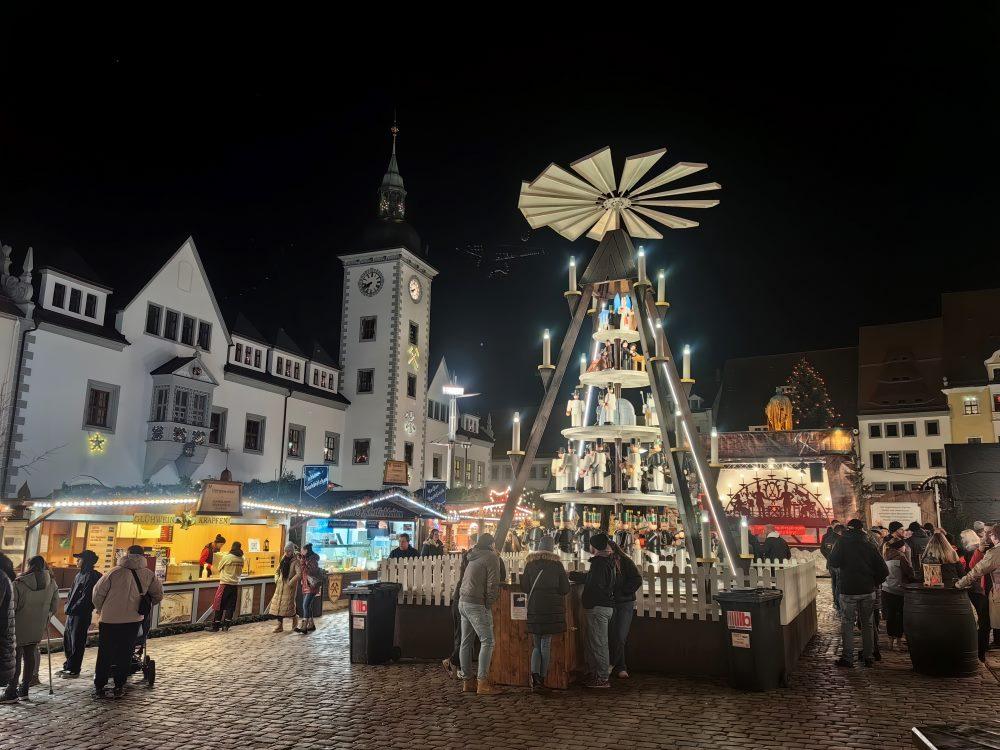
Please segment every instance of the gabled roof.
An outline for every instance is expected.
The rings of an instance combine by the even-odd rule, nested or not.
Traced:
[[[298,356],[305,357],[305,355],[299,347],[286,332],[284,328],[279,327],[275,335],[273,343],[275,348]]]
[[[906,413],[942,410],[947,408],[947,402],[941,390],[942,376],[942,318],[884,325],[862,326],[859,331],[858,367],[858,410],[859,414]]]
[[[309,359],[315,363],[332,367],[339,367],[339,365],[333,361],[333,359],[317,341],[313,343],[312,353]]]
[[[150,372],[151,375],[177,375],[200,382],[208,382],[214,385],[218,385],[218,381],[213,377],[210,371],[204,364],[198,355],[190,356],[175,356]],[[200,368],[201,372],[193,372],[187,367],[196,362]]]
[[[175,373],[179,369],[194,361],[197,358],[193,356],[175,356],[156,368],[150,371],[150,375],[166,375]]]
[[[634,248],[628,234],[622,229],[606,232],[579,281],[580,286],[585,286],[589,284],[635,278],[637,272],[634,261]]]
[[[38,271],[53,270],[92,286],[100,288],[111,293],[114,289],[91,267],[77,251],[71,248],[63,248],[56,251]]]
[[[246,317],[242,312],[238,312],[230,327],[231,333],[267,346],[269,343],[265,337],[259,331]]]
[[[324,389],[314,387],[306,383],[302,383],[286,378],[234,364],[230,362],[225,365],[224,370],[243,377],[287,389],[294,393],[301,393],[343,404],[348,406],[351,402],[340,393]]]
[[[52,310],[44,309],[40,304],[34,308],[33,318],[39,322],[44,322],[108,340],[128,345],[131,343],[112,325],[101,325],[83,320],[79,318]],[[105,318],[112,318],[109,313]]]

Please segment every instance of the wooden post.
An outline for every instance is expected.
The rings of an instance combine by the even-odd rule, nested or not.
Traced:
[[[526,444],[516,466],[510,492],[496,528],[496,545],[502,549],[513,521],[514,513],[518,500],[525,487],[532,464],[535,458],[561,387],[562,382],[573,354],[576,343],[593,294],[593,286],[588,284],[584,288],[573,312],[570,324],[562,343],[554,373],[546,389]]]

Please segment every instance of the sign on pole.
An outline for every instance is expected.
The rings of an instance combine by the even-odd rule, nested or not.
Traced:
[[[328,491],[330,482],[329,475],[329,465],[304,465],[302,470],[303,488],[306,493],[315,500]]]
[[[434,503],[439,505],[445,503],[447,484],[445,481],[426,481],[423,496],[423,500],[426,502]]]

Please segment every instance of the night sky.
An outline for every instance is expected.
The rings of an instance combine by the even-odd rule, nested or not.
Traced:
[[[589,256],[596,244],[584,238],[570,244],[548,229],[530,233],[515,204],[521,179],[532,179],[551,161],[563,165],[609,144],[619,163],[628,155],[667,146],[659,169],[678,161],[707,161],[709,169],[680,184],[716,180],[724,185],[714,210],[677,212],[703,221],[699,229],[666,231],[665,240],[645,243],[651,271],[667,267],[672,344],[692,344],[699,391],[714,396],[717,371],[728,357],[855,344],[858,325],[935,316],[940,292],[995,286],[1000,117],[998,13],[985,5],[964,17],[941,17],[908,7],[905,16],[826,19],[759,20],[689,35],[671,34],[644,52],[577,44],[564,60],[540,30],[518,36],[527,48],[496,47],[481,39],[443,52],[432,43],[401,51],[386,43],[365,56],[297,43],[291,47],[192,35],[168,44],[105,29],[85,38],[48,36],[37,28],[3,40],[4,93],[0,108],[0,238],[19,254],[33,244],[40,264],[58,247],[75,247],[99,269],[117,265],[120,276],[156,265],[192,234],[224,308],[242,307],[251,319],[316,336],[335,353],[341,291],[340,252],[350,251],[375,209],[378,186],[388,160],[393,109],[400,119],[399,164],[408,192],[408,217],[430,248],[429,259],[441,272],[433,287],[432,368],[443,354],[466,386],[489,396],[468,405],[506,423],[515,408],[530,413],[542,393],[536,372],[542,328],[550,327],[558,342],[568,321],[563,292],[568,258]],[[508,277],[492,278],[463,250],[469,243],[543,249],[546,255],[515,262]]]

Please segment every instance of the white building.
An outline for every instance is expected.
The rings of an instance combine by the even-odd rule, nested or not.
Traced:
[[[339,363],[316,341],[304,348],[281,328],[265,337],[242,315],[227,323],[220,310],[194,241],[189,238],[135,291],[111,288],[78,255],[57,256],[40,269],[35,307],[31,304],[31,256],[21,277],[9,275],[9,248],[5,253],[0,300],[0,366],[4,366],[9,404],[17,391],[16,408],[3,425],[14,424],[3,485],[7,497],[26,481],[33,496],[44,497],[66,484],[102,484],[111,487],[177,483],[217,476],[228,466],[235,479],[270,481],[290,474],[297,478],[304,464],[328,464],[332,481],[350,490],[380,490],[386,460],[405,460],[411,467],[409,489],[415,490],[435,472],[427,451],[428,373],[431,283],[438,272],[423,259],[418,235],[404,219],[406,193],[396,165],[395,145],[381,188],[378,217],[366,230],[360,251],[343,255],[344,274]],[[485,477],[487,458],[481,457],[479,419],[466,414],[461,427],[474,434],[473,477]]]

